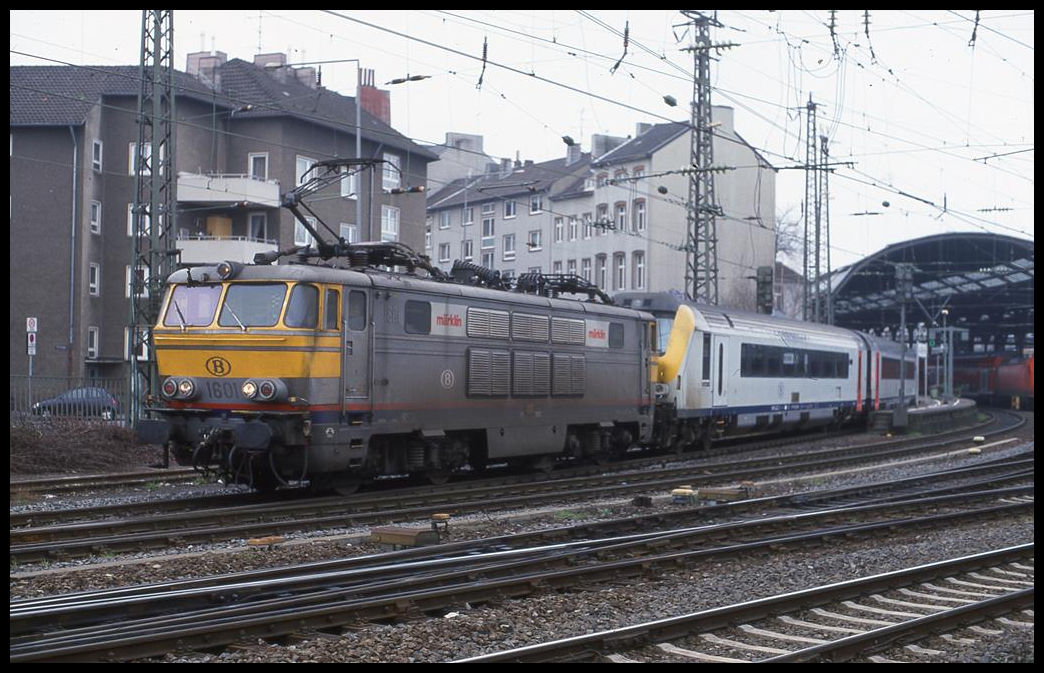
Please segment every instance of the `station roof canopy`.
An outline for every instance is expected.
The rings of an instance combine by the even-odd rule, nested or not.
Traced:
[[[1034,241],[987,233],[950,233],[911,240],[890,246],[848,267],[838,270],[832,277],[834,323],[840,326],[880,333],[885,326],[894,333],[900,326],[900,295],[897,290],[897,269],[906,264],[912,273],[912,291],[907,305],[906,322],[909,329],[923,323],[929,327],[943,325],[943,309],[947,310],[946,325],[969,329],[969,343],[977,340],[1001,350],[1005,343],[1016,343],[1019,347],[1032,346],[1034,315]]]

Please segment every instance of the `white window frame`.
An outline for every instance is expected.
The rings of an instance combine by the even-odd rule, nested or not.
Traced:
[[[577,264],[575,259],[568,259],[566,266],[566,273],[570,275],[576,275],[577,269]]]
[[[307,245],[312,247],[316,247],[316,242],[313,236],[308,231],[302,222],[295,217],[294,220],[294,246],[300,246]],[[314,230],[317,225],[317,219],[310,217],[305,217],[305,219]]]
[[[103,141],[95,139],[97,140],[93,140],[92,149],[92,169],[96,172],[102,172],[103,164]]]
[[[562,261],[554,261],[552,264],[552,274],[562,274]]]
[[[635,199],[633,206],[634,230],[638,232],[646,231],[646,203],[644,199]]]
[[[557,243],[564,241],[564,217],[555,217],[554,222],[554,232],[553,241]]]
[[[543,195],[538,193],[533,193],[530,198],[530,215],[542,213],[543,209],[542,205]]]
[[[353,171],[351,167],[347,166],[340,166],[339,171],[342,175],[340,182],[340,195],[345,198],[359,199],[357,182],[359,174],[358,170]]]
[[[494,264],[495,260],[495,252],[491,250],[492,251],[483,252],[481,258],[481,265],[486,268],[493,269]]]
[[[268,181],[268,176],[269,156],[268,152],[258,152],[254,153],[248,153],[248,167],[247,174],[251,179],[263,181]],[[263,159],[264,170],[263,175],[255,175],[254,170],[254,160],[258,158]]]
[[[92,199],[89,204],[89,229],[92,234],[101,234],[101,218],[102,206],[101,202]]]
[[[461,226],[472,226],[474,222],[474,206],[468,206],[466,207],[462,207],[461,216]]]
[[[578,234],[578,219],[574,216],[570,216],[569,221],[568,229],[569,233],[569,240],[573,241],[577,240]]]
[[[143,338],[138,340],[141,344],[141,351],[135,354],[135,359],[139,361],[149,361],[149,342],[147,338]],[[131,327],[124,327],[124,359],[128,361],[131,360]],[[147,336],[147,327],[139,328],[143,336]]]
[[[514,199],[504,201],[504,218],[507,219],[515,218],[517,215],[517,203]]]
[[[646,284],[645,271],[645,256],[644,251],[636,251],[632,253],[632,290],[639,290],[645,289]]]
[[[133,203],[128,203],[128,218],[127,235],[133,238],[135,229],[135,216],[133,211],[134,205]],[[151,216],[148,214],[144,214],[145,222],[141,236],[147,236],[151,230]]]
[[[339,235],[348,243],[358,243],[358,225],[341,222],[339,225]]]
[[[400,158],[396,155],[385,152],[382,156],[384,162],[382,166],[382,188],[387,191],[401,187],[401,173]]]
[[[133,141],[129,143],[128,158],[128,175],[136,175],[136,161],[137,141]],[[152,157],[152,152],[151,141],[146,143],[146,154],[149,158],[149,170],[143,174],[145,175],[151,175]]]
[[[473,252],[474,248],[474,243],[473,239],[467,239],[462,242],[462,259],[466,261],[470,261],[475,257]]]
[[[267,213],[260,211],[248,213],[247,217],[248,227],[248,237],[257,240],[265,241],[268,240],[267,217]],[[261,222],[261,236],[256,236],[254,232],[255,218],[260,218]]]
[[[487,219],[483,219],[481,237],[481,247],[483,250],[495,248],[495,220],[492,218]]]
[[[591,212],[587,212],[582,214],[582,235],[585,240],[592,238],[593,232],[593,221]]]
[[[87,328],[86,351],[86,357],[89,359],[94,359],[98,358],[100,341],[100,329],[96,326],[90,326]]]
[[[301,185],[304,176],[314,165],[318,161],[312,158],[302,155],[296,155],[295,166],[295,186]]]
[[[534,252],[542,250],[542,230],[531,230],[529,233],[528,242],[527,246],[530,252]]]
[[[614,206],[615,214],[614,223],[617,232],[625,232],[627,229],[627,213],[626,202],[617,202]]]
[[[385,242],[392,241],[399,241],[400,231],[400,210],[398,207],[382,205],[381,210],[381,241]]]
[[[449,229],[451,225],[452,214],[450,210],[444,210],[439,213],[439,223],[438,228],[441,230]]]
[[[614,290],[626,290],[626,253],[618,252],[613,254],[614,272]]]
[[[438,261],[442,263],[448,263],[450,260],[450,243],[446,242],[447,243],[440,243],[438,247],[439,251]]]
[[[100,264],[91,262],[88,266],[88,291],[90,296],[100,296],[100,285],[101,279]]]
[[[581,261],[581,277],[586,281],[591,282],[592,272],[591,258],[583,258]]]
[[[142,266],[135,267],[142,271],[142,292],[136,296],[140,297],[149,297],[149,271],[148,267]],[[125,297],[130,299],[132,290],[131,265],[125,265]]]
[[[516,235],[513,233],[503,235],[503,244],[502,259],[505,261],[512,261],[516,259]]]

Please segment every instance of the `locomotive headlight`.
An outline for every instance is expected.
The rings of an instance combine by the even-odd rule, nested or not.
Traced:
[[[287,399],[288,395],[288,390],[286,385],[281,379],[265,379],[257,382],[257,399],[264,402],[279,401]]]
[[[173,378],[168,376],[161,385],[161,393],[165,399],[173,399],[178,392],[178,382]]]
[[[228,280],[235,277],[241,269],[243,265],[230,261],[224,261],[217,266],[217,273],[222,280]]]
[[[258,395],[258,386],[256,382],[252,380],[247,380],[242,383],[241,391],[245,398],[252,400]]]
[[[185,378],[178,383],[178,397],[181,399],[194,399],[196,392],[196,387],[193,379]]]

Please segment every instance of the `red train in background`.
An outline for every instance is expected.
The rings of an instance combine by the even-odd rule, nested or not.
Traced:
[[[954,364],[954,391],[956,395],[977,400],[982,404],[1007,407],[1032,411],[1034,396],[1034,356],[1013,356],[1009,354],[958,356]]]

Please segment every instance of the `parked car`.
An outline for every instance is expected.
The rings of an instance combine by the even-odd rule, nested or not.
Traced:
[[[56,415],[66,416],[99,417],[106,420],[112,420],[116,418],[119,412],[119,402],[116,397],[104,389],[95,387],[84,387],[68,390],[55,397],[38,402],[32,406],[33,414],[45,416]]]

